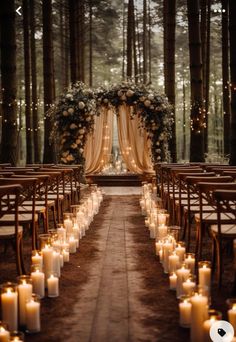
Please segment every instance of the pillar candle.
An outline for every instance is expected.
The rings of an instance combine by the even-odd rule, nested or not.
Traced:
[[[179,260],[181,264],[184,260],[184,256],[186,251],[186,249],[182,244],[178,243],[176,249],[175,248],[176,253],[179,257]]]
[[[46,245],[42,250],[43,262],[43,268],[45,275],[45,280],[47,279],[50,274],[53,270],[53,250],[50,246]]]
[[[172,242],[171,242],[167,240],[168,241],[164,242],[163,247],[163,262],[164,272],[167,273],[169,272],[169,257],[171,254],[173,250],[173,246]]]
[[[191,295],[194,290],[194,289],[196,285],[196,283],[190,278],[187,279],[187,280],[183,282],[183,291],[185,295]]]
[[[179,320],[180,326],[185,328],[189,328],[191,323],[191,311],[192,305],[189,300],[185,299],[179,303],[179,312],[180,316]]]
[[[161,264],[163,261],[163,250],[162,248],[159,252],[159,256]]]
[[[189,268],[192,274],[194,275],[195,273],[195,257],[191,254],[187,254],[185,258],[184,263],[186,264],[187,268]]]
[[[226,313],[228,313],[228,317],[230,324],[233,326],[235,334],[236,337],[236,303],[234,304],[233,304],[231,309],[227,311],[229,312]]]
[[[2,317],[2,319],[8,326],[10,331],[14,331],[18,330],[18,296],[17,292],[15,292],[9,287],[5,292],[1,294]]]
[[[62,241],[65,241],[66,237],[66,229],[63,227],[61,227],[57,229],[58,239]]]
[[[64,254],[60,253],[60,267],[62,268],[64,265],[64,260],[63,255]]]
[[[156,254],[158,257],[159,253],[159,252],[162,248],[163,242],[159,240],[158,241],[157,240],[155,244],[156,250]]]
[[[203,323],[206,319],[207,318],[208,306],[208,299],[207,297],[197,293],[191,297],[192,308],[191,313],[191,342],[198,342],[203,341]]]
[[[32,299],[26,303],[26,323],[27,331],[37,333],[35,332],[40,332],[41,327],[40,324],[40,303],[35,301]]]
[[[176,290],[177,278],[177,276],[175,272],[171,273],[173,274],[170,274],[169,278],[170,290]]]
[[[19,324],[22,326],[26,325],[26,303],[32,296],[32,291],[33,289],[32,284],[30,284],[23,280],[21,284],[18,285],[19,306]]]
[[[69,218],[68,218],[64,220],[64,226],[66,230],[67,233],[71,233],[72,232],[73,224],[72,220]]]
[[[161,226],[167,225],[166,224],[167,216],[168,215],[164,213],[160,213],[158,214],[157,215],[158,225]]]
[[[59,281],[58,277],[57,277],[52,274],[51,274],[49,278],[47,280],[48,293],[48,297],[58,297],[59,295]]]
[[[60,277],[61,273],[61,265],[60,256],[60,252],[56,251],[53,251],[53,272],[57,274],[58,277]]]
[[[188,269],[183,265],[181,268],[176,271],[177,279],[176,294],[178,299],[181,295],[185,294],[184,293],[183,288],[183,282],[186,281],[190,274],[190,270]]]
[[[0,342],[10,342],[10,332],[5,329],[4,327],[0,326]]]
[[[175,253],[177,252],[173,252],[170,256],[169,254],[169,273],[174,272],[179,268],[179,256]]]
[[[69,262],[69,251],[67,249],[63,249],[62,251],[63,259],[64,262]]]
[[[40,298],[43,298],[45,295],[45,274],[38,269],[31,273],[32,284],[33,286],[33,293],[37,294]]]
[[[76,242],[74,236],[70,236],[69,241],[69,252],[72,253],[76,253]]]
[[[159,239],[163,239],[166,238],[167,234],[167,226],[163,225],[162,226],[158,226],[157,229],[157,236]]]
[[[34,265],[38,267],[40,267],[41,271],[42,270],[43,264],[43,260],[42,255],[40,255],[36,250],[35,254],[33,254],[31,259],[32,261],[32,265]]]
[[[151,239],[155,239],[156,236],[155,225],[154,223],[151,223],[149,226],[150,233],[150,237]]]
[[[207,287],[210,293],[211,283],[211,268],[206,264],[199,262],[199,285]]]

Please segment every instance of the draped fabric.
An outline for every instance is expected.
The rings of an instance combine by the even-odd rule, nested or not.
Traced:
[[[140,127],[140,120],[136,114],[133,119],[130,119],[132,112],[133,108],[124,104],[119,107],[118,124],[118,137],[122,155],[128,169],[132,172],[141,174],[144,173],[152,173],[153,171],[150,155],[150,143],[147,138],[146,130]]]
[[[100,115],[95,117],[94,131],[89,134],[85,147],[84,151],[85,163],[85,173],[88,174],[96,173],[100,172],[109,160],[112,148],[113,132],[113,117],[114,115],[111,109],[103,108]]]

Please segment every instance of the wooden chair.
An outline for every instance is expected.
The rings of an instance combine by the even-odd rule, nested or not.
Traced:
[[[0,219],[1,217],[0,226],[0,240],[5,242],[11,241],[13,244],[16,256],[16,264],[17,272],[19,275],[25,272],[23,260],[23,249],[22,244],[23,230],[22,226],[19,226],[19,221],[18,217],[19,215],[18,210],[20,194],[22,190],[22,186],[17,183],[13,185],[0,185]],[[6,215],[12,215],[13,219],[12,225],[4,225]],[[14,197],[10,201],[10,196]]]
[[[222,190],[216,189],[213,193],[213,199],[215,200],[217,209],[217,225],[212,225],[210,228],[211,233],[215,243],[215,248],[217,260],[217,274],[218,286],[221,287],[222,283],[222,273],[223,269],[222,262],[223,257],[222,248],[222,244],[223,240],[231,241],[233,244],[233,240],[236,239],[236,189],[230,190]],[[226,213],[230,213],[233,217],[233,221],[229,224],[225,224],[222,216]]]

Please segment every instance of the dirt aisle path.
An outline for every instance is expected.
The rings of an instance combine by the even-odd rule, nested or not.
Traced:
[[[154,243],[149,239],[147,231],[144,227],[144,221],[139,208],[139,196],[106,196],[101,208],[85,238],[81,242],[79,253],[72,256],[70,263],[65,266],[62,272],[60,297],[54,300],[44,299],[42,305],[42,333],[26,338],[30,342],[42,341],[97,342],[154,341],[167,342],[188,341],[188,333],[178,327],[178,317],[177,302],[173,293],[168,290],[168,278],[164,276],[160,265],[157,261],[154,252]]]

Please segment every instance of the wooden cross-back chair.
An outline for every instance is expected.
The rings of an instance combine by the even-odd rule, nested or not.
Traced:
[[[19,224],[19,215],[18,211],[20,194],[22,190],[22,186],[16,183],[13,185],[0,185],[0,240],[6,243],[6,242],[11,241],[13,245],[15,251],[16,265],[17,272],[19,275],[25,272],[23,260],[23,246],[22,248],[23,228]],[[5,225],[5,219],[6,215],[13,217],[12,225]]]
[[[217,225],[211,226],[212,236],[214,240],[216,248],[217,260],[217,273],[218,285],[220,288],[222,284],[223,262],[223,257],[222,244],[223,240],[227,240],[233,242],[234,239],[236,239],[236,189],[226,190],[216,189],[213,193],[213,199],[215,200],[217,209]],[[222,217],[225,213],[229,213],[233,216],[232,223],[228,224],[224,224],[224,219]]]

